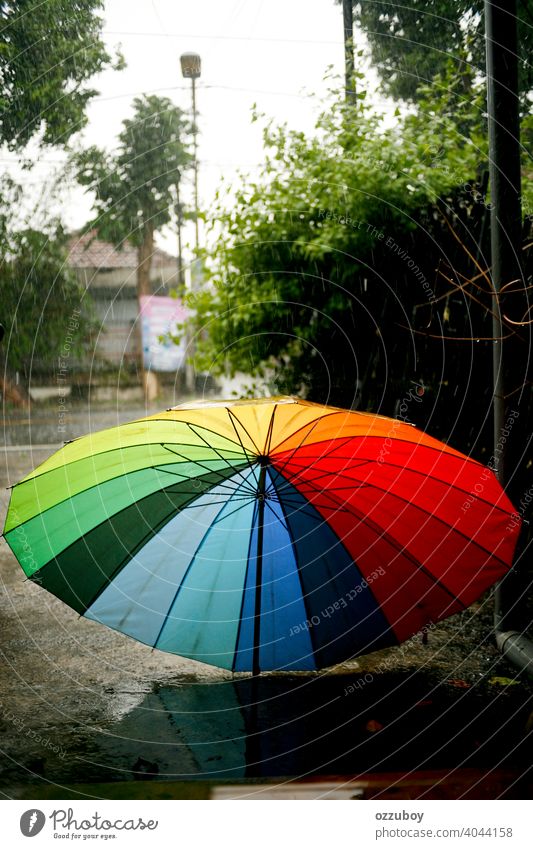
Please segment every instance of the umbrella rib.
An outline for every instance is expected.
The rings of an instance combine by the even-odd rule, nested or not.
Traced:
[[[89,534],[95,532],[104,525],[117,517],[122,513],[142,501],[156,493],[151,493],[136,501],[124,507],[112,514],[107,516],[74,540],[66,546],[60,551],[55,553],[52,558],[37,569],[34,574],[45,568],[51,561],[56,559],[70,549],[78,542]],[[141,538],[141,542],[134,547],[135,552],[139,550],[139,546],[143,545],[145,539],[149,539],[151,535],[155,535],[177,512],[181,512],[185,508],[189,509],[192,502],[206,493],[198,491],[193,494],[189,502],[187,501],[176,510],[175,508],[171,513],[157,524],[156,528],[151,528],[149,532]],[[112,576],[114,577],[118,570],[127,562],[127,558],[131,558],[131,553],[127,552],[126,559],[121,561],[114,571],[113,569]],[[171,492],[171,486],[157,491],[156,492],[162,493]],[[94,598],[98,597],[100,590],[99,590]],[[92,599],[91,604],[93,603],[94,599]]]
[[[321,421],[334,415],[338,415],[342,410],[334,410],[336,411],[322,414],[310,422],[302,425],[294,431],[287,437],[280,442],[274,449],[275,453],[280,452],[280,446],[282,445],[297,434],[312,424],[311,430]],[[305,440],[309,434],[308,432],[304,437],[299,447],[298,445],[296,451]],[[346,413],[351,411],[345,411]]]
[[[212,526],[223,520],[234,514],[249,504],[251,499],[248,495],[243,496],[239,496],[238,498],[231,498],[230,500],[234,501],[239,500],[245,501],[246,503],[241,504],[229,513],[222,518],[217,517],[212,523]]]
[[[229,409],[227,407],[226,409],[230,417],[230,421],[240,443],[243,451],[247,459],[255,480],[256,481],[256,485],[258,488],[259,481],[255,473],[255,469],[250,461],[246,450],[235,425]],[[255,441],[253,444],[255,445]]]
[[[335,509],[336,512],[344,512],[352,515],[350,511],[345,507],[339,506],[335,503],[333,505],[324,503],[322,505],[304,496],[307,502],[315,508],[330,509]],[[303,508],[297,504],[296,505],[290,504],[290,496],[284,496],[285,503],[292,507],[293,505],[297,511],[316,520],[316,516],[309,513]]]
[[[199,461],[190,460],[191,463],[198,466],[206,471],[211,471],[215,474],[217,474],[221,482],[217,485],[224,486],[229,486],[224,482],[228,479],[222,475],[216,470],[210,470],[209,467],[205,466]],[[162,446],[167,450],[175,455],[179,457],[184,457],[180,453],[168,448],[167,446]],[[235,467],[228,463],[227,466],[236,474],[240,474],[239,468]]]
[[[301,441],[293,450],[290,455],[286,460],[284,464],[278,471],[282,473],[284,468],[290,461],[296,452],[301,448],[305,441],[310,435],[319,422],[326,417],[332,414],[326,414],[322,416],[315,419],[312,423],[312,425],[309,429],[304,435]],[[306,425],[302,427],[309,427]]]
[[[219,456],[231,469],[232,467],[228,462],[218,451],[215,447],[210,445],[204,438],[201,434],[197,433],[192,425],[188,423],[188,427],[201,439],[205,442],[205,444]],[[246,483],[249,488],[250,486],[250,491],[254,491],[243,474],[240,471],[239,474],[245,484]],[[248,455],[241,443],[245,458],[249,465],[251,465]]]
[[[317,476],[313,478],[307,479],[302,477],[303,469],[291,478],[286,478],[289,482],[293,483],[299,480],[302,483],[309,483],[310,486],[315,484],[328,474],[337,478],[341,477],[351,482],[350,484],[345,486],[334,486],[335,491],[351,490],[375,487],[371,482],[353,481],[346,475],[338,471],[326,473]]]
[[[268,457],[270,451],[273,432],[274,419],[278,404],[274,404],[274,405],[267,432],[263,454]]]
[[[332,534],[344,550],[352,566],[357,570],[362,578],[364,578],[363,572],[346,546],[343,540],[329,524],[326,519],[318,514],[318,518],[323,519],[326,523]],[[389,630],[394,637],[397,645],[399,642],[392,625],[387,618],[382,610],[382,606],[376,596],[370,584],[367,589],[374,600],[376,605],[376,609],[380,611]],[[311,619],[306,601],[306,597],[303,592],[303,585],[300,573],[300,569],[296,547],[293,542],[295,554],[295,558],[298,570],[304,603],[308,620]],[[309,633],[314,654],[316,654],[316,648],[314,647],[313,630],[310,628]],[[330,641],[321,647],[321,651],[329,647],[337,638],[330,640]],[[357,627],[357,621],[348,631],[348,633]],[[283,504],[280,500],[281,509],[285,512]],[[293,541],[292,532],[289,527],[289,532]],[[313,517],[316,522],[317,516]],[[304,499],[306,497],[299,493]],[[297,494],[299,491],[295,487]],[[288,515],[287,522],[289,524]]]
[[[328,476],[339,477],[345,477],[346,479],[351,481],[351,486],[347,486],[343,487],[339,486],[335,486],[335,490],[346,489],[356,489],[371,486],[372,484],[368,482],[353,480],[340,471],[335,470],[335,471],[324,472],[312,478],[302,480],[309,481],[310,484],[315,483],[323,478]],[[291,483],[298,479],[308,467],[301,467],[300,471],[295,472],[291,477],[286,476],[288,482]]]
[[[368,516],[357,511],[351,506],[346,510],[364,524],[366,524],[378,534],[385,537],[398,552],[400,554],[410,561],[414,566],[420,570],[452,598],[464,608],[465,606],[461,600],[444,584],[421,563],[393,536],[386,530]],[[306,496],[296,487],[296,488],[305,499]],[[336,501],[335,496],[331,496],[332,500]],[[324,522],[328,520],[324,516]],[[341,504],[338,509],[342,509]]]
[[[315,487],[313,486],[311,482],[309,484],[310,488],[314,490],[317,494],[322,495],[323,495],[327,498],[331,498],[331,496],[321,488]],[[287,484],[294,487],[292,480],[287,478]],[[280,490],[282,491],[286,486],[285,484],[283,487],[278,488],[278,492]],[[338,509],[342,510],[347,508],[342,507],[338,507]],[[337,507],[337,502],[334,502],[336,507]],[[302,482],[307,483],[305,480]],[[357,487],[353,487],[351,488],[355,488]],[[276,468],[275,465],[274,468]],[[276,471],[278,471],[277,468]]]
[[[284,528],[288,531],[289,530],[283,519],[280,518],[276,513],[269,502],[269,501],[268,497],[265,501],[266,506],[270,509],[271,512],[278,522],[280,522]]]
[[[206,530],[201,539],[196,547],[194,552],[174,594],[171,602],[164,617],[164,619],[157,636],[153,644],[153,648],[157,648],[157,644],[168,621],[169,615],[188,576],[196,558],[201,548],[212,530],[213,521]],[[219,518],[225,507],[231,499],[229,498],[217,513],[215,520]]]
[[[206,466],[201,462],[196,460],[185,460],[188,462],[206,471],[217,475],[221,480],[220,486],[229,486],[226,482],[229,479],[217,470],[210,469],[210,467]],[[178,457],[185,458],[181,453],[169,448],[166,444],[161,443],[161,446],[166,450]],[[229,463],[227,463],[228,468],[232,469],[235,473],[239,473],[239,469],[233,466]],[[172,475],[173,474],[180,476],[179,473],[168,472],[166,469],[160,469],[160,471],[165,472]],[[192,479],[190,475],[188,479]],[[156,466],[151,468],[157,468]]]
[[[226,440],[236,446],[239,444],[229,437],[223,436],[212,428],[199,424],[195,422],[193,423],[180,419],[143,419],[130,423],[130,424],[142,422],[161,421],[174,424],[185,424],[188,428],[193,424],[200,429],[212,434],[219,438]]]
[[[49,511],[75,498],[79,495],[83,495],[91,490],[112,482],[141,472],[145,472],[152,470],[177,477],[181,477],[184,480],[197,480],[186,475],[180,475],[179,472],[170,472],[157,466],[143,466],[139,469],[133,469],[128,472],[123,472],[119,475],[113,475],[113,477],[94,483],[66,496],[41,510],[33,516],[28,516],[28,518],[9,529],[8,533],[30,522],[38,516],[42,516]],[[184,462],[196,464],[211,474],[220,476],[221,481],[227,481],[228,478],[222,475],[215,469],[210,469],[209,466],[203,466],[195,460],[188,459]],[[27,481],[22,481],[19,483],[30,483],[33,478]],[[170,489],[170,487],[161,486],[161,489]],[[167,452],[171,450],[165,446],[163,446]],[[177,456],[181,456],[174,451],[171,452]],[[220,482],[219,487],[225,484]],[[49,474],[45,472],[42,474]]]
[[[409,440],[398,435],[393,437],[395,443],[400,443],[429,451],[436,452],[442,456],[451,457],[457,460],[466,461],[482,470],[486,468],[484,464],[469,456],[465,455],[450,447],[445,443],[440,443],[445,450],[435,445],[430,445],[423,441]],[[354,434],[348,438],[353,439],[378,440],[382,441],[386,438],[386,434],[379,435],[368,433]],[[315,443],[317,445],[334,442],[342,437],[337,437],[334,439],[325,439]],[[433,441],[437,441],[430,437],[423,431],[418,431],[421,436],[425,436]],[[402,424],[399,420],[391,420],[393,424],[397,423]],[[285,453],[278,451],[273,455]],[[332,453],[337,449],[334,448]]]
[[[78,463],[99,457],[118,451],[120,452],[128,450],[132,448],[148,447],[155,444],[161,445],[160,442],[151,441],[146,443],[133,443],[130,445],[118,445],[100,452],[88,453],[76,459],[51,468],[30,477],[25,478],[13,485],[13,488],[28,484],[45,476],[74,465]],[[164,443],[167,444],[175,444],[184,447],[199,447],[195,444],[185,443]],[[240,458],[240,452],[235,452],[236,456],[235,459]],[[144,466],[137,470],[151,467],[149,466]],[[233,444],[238,445],[232,440],[228,440]],[[118,474],[111,479],[122,476]],[[208,446],[213,450],[215,450],[212,446]],[[64,449],[59,449],[57,453]]]
[[[352,484],[340,486],[335,484],[332,488],[336,492],[351,491],[371,488],[373,485],[367,482],[354,481]],[[316,484],[320,480],[320,476],[316,478],[308,479],[302,478],[301,481],[303,483]],[[341,475],[336,474],[337,477]],[[296,476],[295,478],[292,480],[296,480]]]
[[[233,419],[236,419],[239,424],[243,429],[252,443],[256,449],[257,454],[262,454],[256,443],[247,429],[238,418],[234,412],[228,407],[226,407],[226,412],[227,412],[234,427],[237,437],[244,451],[245,450],[240,437],[233,423]]]
[[[215,501],[209,501],[210,505],[227,504],[228,499],[223,500]],[[196,509],[205,506],[201,504],[193,504],[195,503],[187,505],[187,509]],[[250,498],[247,494],[246,496],[242,496],[238,499],[246,499],[249,503]],[[205,492],[199,492],[198,495],[200,496],[205,494]],[[214,524],[216,523],[216,519],[213,523]]]
[[[329,475],[332,476],[345,476],[342,471],[336,470],[331,470],[322,472],[315,477],[310,480],[315,482]],[[289,477],[289,475],[284,474],[288,481],[292,481],[296,479],[300,476],[303,471],[310,468],[308,465],[306,466],[303,465]],[[357,469],[360,465],[364,465],[372,461],[365,461],[365,463],[357,464]],[[354,487],[358,484],[354,481]],[[314,468],[314,464],[310,467]],[[367,485],[366,483],[361,485]]]
[[[85,613],[101,594],[112,582],[116,576],[136,555],[147,542],[151,539],[177,514],[175,510],[163,518],[155,527],[150,529],[139,541],[134,547],[133,551],[127,551],[124,557],[120,562],[106,578],[105,585],[99,588],[97,592],[93,595],[85,606]],[[181,512],[185,509],[189,509],[190,503],[185,502],[177,512]],[[61,555],[75,544],[77,540],[58,553]],[[110,519],[109,517],[90,530],[93,531]],[[36,573],[46,568],[49,561],[38,569]],[[62,577],[67,580],[60,565],[59,567]],[[194,501],[197,496],[195,495],[190,501]],[[76,598],[81,601],[77,593]],[[93,561],[97,564],[92,555]],[[52,559],[57,559],[57,555]]]
[[[325,458],[338,449],[335,446],[333,449],[316,456],[317,457],[312,456],[308,459],[315,461]],[[352,436],[343,438],[339,437],[332,442],[341,442],[343,447],[350,442],[353,438]],[[291,461],[294,454],[301,447],[301,443],[292,453],[285,464],[283,468]],[[315,444],[320,445],[331,446],[332,440],[328,441],[327,440]],[[364,464],[369,461],[364,460],[362,461],[358,461]],[[276,455],[274,455],[274,460],[276,460]]]
[[[447,481],[430,473],[426,473],[387,459],[385,465],[392,467],[401,469],[405,468],[410,472],[438,481],[448,486],[452,486],[456,489],[468,495],[472,495],[473,493],[458,486],[453,482]],[[466,459],[468,464],[472,464],[478,466],[483,470],[489,468],[469,457],[462,458],[450,452],[440,451],[439,453],[448,457],[454,457],[458,460],[462,459]],[[395,441],[405,444],[412,445],[424,450],[439,451],[435,447],[407,440],[395,439]],[[481,501],[508,515],[509,511],[499,505],[476,495],[477,500]],[[337,460],[353,461],[351,457],[339,457],[335,455],[337,449],[333,447],[331,454]],[[306,458],[314,462],[324,459],[327,455],[323,454]],[[376,459],[358,460],[357,466],[367,463],[376,463]],[[367,436],[366,439],[373,439],[378,437]],[[350,437],[351,440],[360,437]],[[300,468],[307,468],[307,465]],[[352,461],[350,465],[355,465]]]
[[[314,469],[316,465],[318,472],[320,469],[320,460],[325,458],[317,457],[316,459],[310,458],[311,462],[305,465],[300,465],[296,463],[290,464],[296,468],[293,477],[297,478],[300,472],[310,468]],[[335,469],[334,470],[330,469],[329,471],[322,472],[312,480],[318,480],[326,475],[331,475],[342,474]],[[366,460],[362,463],[350,463],[349,468],[358,469],[361,467],[373,462],[372,460]],[[351,457],[343,457],[342,460],[351,460]],[[293,480],[287,473],[287,480]]]
[[[40,516],[76,498],[87,493],[92,489],[96,489],[108,483],[130,475],[153,470],[182,478],[183,482],[187,480],[197,480],[197,477],[186,476],[171,472],[165,469],[161,469],[156,466],[147,466],[97,482],[88,487],[72,494],[70,494],[58,501],[42,509],[36,514],[25,519],[17,525],[13,526],[8,533]],[[171,486],[163,486],[158,490],[153,490],[156,492],[167,491],[172,492]],[[229,478],[221,476],[221,482],[216,484],[218,486],[228,486],[225,482]],[[201,467],[211,474],[218,474],[216,470],[211,469],[208,467]],[[192,494],[202,494],[195,490]],[[196,461],[186,461],[193,463]]]
[[[403,497],[397,493],[379,486],[373,482],[369,482],[365,487],[376,490],[397,499],[407,505],[418,510],[463,538],[480,550],[494,558],[507,568],[507,565],[503,559],[473,539],[455,526],[447,523],[441,517],[408,499]],[[336,472],[332,474],[351,480],[340,472]],[[317,492],[323,491],[309,483],[309,486]],[[300,484],[306,484],[307,480],[301,479]],[[354,489],[361,488],[354,485]],[[333,495],[329,497],[333,498]]]
[[[438,445],[431,445],[421,440],[406,439],[401,436],[392,435],[393,441],[421,448],[430,451],[435,451],[442,455],[450,456],[458,460],[466,460],[470,463],[484,469],[484,464],[471,457],[465,455],[443,442],[438,443]],[[352,433],[349,437],[340,436],[325,438],[313,443],[314,447],[325,443],[330,444],[337,441],[354,439],[375,440],[384,441],[387,437],[387,433],[375,434],[369,432]],[[438,442],[438,441],[424,432],[419,430],[412,426],[412,430],[424,437],[433,441]],[[290,449],[280,450],[278,446],[274,453],[274,456],[285,453]],[[407,426],[398,420],[390,419],[389,421],[394,425]]]

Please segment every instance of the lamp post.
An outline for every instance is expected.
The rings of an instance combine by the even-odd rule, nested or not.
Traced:
[[[184,78],[191,79],[192,86],[193,142],[194,194],[195,222],[195,246],[198,251],[199,245],[198,201],[198,170],[197,147],[197,121],[196,98],[196,81],[201,75],[201,58],[198,53],[188,52],[181,55],[180,59],[182,74]]]
[[[192,106],[193,122],[192,126],[193,138],[194,198],[195,242],[196,253],[198,258],[199,246],[199,221],[198,198],[198,168],[197,145],[197,121],[196,98],[196,81],[201,75],[201,57],[197,53],[187,52],[179,56],[183,78],[191,79],[192,89]],[[195,346],[195,341],[187,323],[186,343],[190,361],[186,363],[185,370],[186,385],[194,394],[196,381],[194,366],[192,361],[194,356]],[[194,293],[196,286],[196,279],[195,268],[191,267],[191,292]]]

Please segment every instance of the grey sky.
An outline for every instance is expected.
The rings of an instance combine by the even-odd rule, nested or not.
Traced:
[[[317,98],[308,96],[311,92],[324,93],[326,89],[323,79],[327,66],[333,64],[340,74],[343,69],[342,16],[340,7],[329,0],[174,0],[107,0],[105,15],[105,38],[109,45],[120,43],[128,66],[122,73],[106,72],[95,80],[102,95],[89,108],[90,123],[84,135],[86,142],[112,147],[122,121],[129,114],[133,96],[145,92],[156,92],[169,97],[182,108],[190,108],[190,83],[182,78],[179,63],[180,53],[191,50],[201,53],[202,73],[198,94],[199,121],[200,193],[202,204],[207,210],[222,176],[231,181],[237,169],[252,170],[261,159],[261,128],[250,120],[252,103],[279,121],[288,120],[293,128],[311,129],[316,114]],[[82,226],[88,216],[88,205],[81,192],[75,191],[66,211],[66,219],[70,226]],[[172,240],[165,239],[166,247],[173,248]]]
[[[178,56],[184,51],[197,51],[202,56],[202,73],[198,93],[199,124],[200,204],[207,212],[222,178],[232,183],[238,170],[253,171],[262,159],[261,124],[251,124],[252,104],[278,122],[287,121],[293,129],[311,130],[329,84],[323,78],[329,66],[340,76],[344,69],[341,7],[330,0],[107,0],[105,7],[104,37],[110,48],[120,45],[128,66],[123,72],[107,71],[93,80],[100,94],[88,108],[89,124],[78,143],[114,147],[123,119],[130,115],[134,96],[152,92],[168,96],[183,109],[190,109],[190,82],[182,79]],[[49,150],[41,154],[34,169],[21,175],[32,206],[42,194],[42,209],[59,211],[69,229],[83,227],[90,215],[90,200],[81,188],[60,182],[52,204],[50,193],[51,175],[65,157],[59,151]],[[166,233],[158,243],[175,252],[175,235]],[[192,195],[191,188],[184,188],[185,200]],[[15,159],[4,154],[4,163]],[[185,238],[192,239],[191,227]]]

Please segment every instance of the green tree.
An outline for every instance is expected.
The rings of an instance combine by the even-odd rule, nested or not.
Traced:
[[[91,224],[101,237],[119,246],[127,242],[134,244],[138,250],[137,281],[138,296],[151,294],[150,276],[155,233],[171,220],[179,183],[183,173],[192,164],[187,140],[192,128],[184,113],[168,99],[151,95],[135,99],[133,117],[124,121],[117,149],[112,155],[93,146],[76,157],[79,182],[95,192],[94,208],[96,217]]]
[[[410,101],[416,101],[420,95],[420,85],[429,83],[437,73],[443,73],[450,58],[458,71],[466,62],[484,73],[485,56],[483,0],[411,0],[401,3],[379,0],[362,0],[354,3],[354,19],[368,37],[372,61],[381,79],[384,90],[393,97]],[[521,0],[518,4],[519,41],[522,61],[520,65],[521,89],[525,95],[533,86],[533,71],[530,61],[533,44],[533,0]]]
[[[402,129],[382,130],[381,117],[367,107],[364,98],[350,108],[334,98],[319,122],[314,137],[269,124],[264,133],[266,159],[260,179],[245,181],[227,203],[223,197],[212,218],[223,229],[211,255],[212,283],[195,301],[199,324],[209,330],[202,343],[204,356],[199,368],[225,367],[258,373],[273,369],[280,388],[297,392],[303,384],[318,399],[332,392],[338,403],[353,402],[354,359],[367,363],[368,353],[375,350],[378,328],[365,317],[384,308],[384,279],[396,278],[392,286],[406,287],[401,300],[425,297],[412,280],[409,288],[402,262],[385,244],[388,238],[416,255],[412,236],[420,230],[416,215],[462,182],[475,178],[479,151],[464,139],[455,122],[436,107],[432,114],[409,116]],[[356,376],[362,384],[365,380],[364,371]]]
[[[185,170],[190,166],[191,158],[187,142],[191,127],[184,113],[168,99],[151,95],[134,99],[134,116],[124,121],[117,149],[112,155],[93,146],[76,157],[79,182],[95,193],[94,208],[96,219],[89,225],[96,228],[100,236],[118,246],[128,241],[138,248],[137,290],[139,295],[150,294],[150,273],[155,233],[170,221],[175,200],[175,188]]]
[[[410,418],[431,414],[431,429],[468,449],[482,431],[490,401],[491,323],[492,295],[488,281],[479,271],[488,268],[488,197],[485,175],[487,159],[483,90],[474,86],[474,96],[463,97],[464,82],[443,76],[437,85],[421,93],[419,108],[388,129],[361,97],[353,108],[334,96],[312,137],[269,124],[265,130],[266,157],[261,175],[220,198],[211,218],[217,222],[209,261],[211,278],[204,290],[192,300],[200,343],[198,370],[244,372],[270,379],[277,391],[301,393],[315,400],[395,415],[411,386],[424,386],[425,405],[410,404]]]
[[[66,377],[72,376],[72,370],[83,355],[93,328],[91,300],[67,264],[66,240],[58,223],[48,234],[27,228],[14,233],[2,217],[0,227],[2,231],[0,265],[0,286],[1,320],[5,330],[5,337],[0,347],[0,385],[5,399],[18,404],[25,402],[25,390],[31,379],[32,372],[44,369],[48,372],[52,368],[57,377],[60,373],[63,358]],[[18,193],[15,185],[3,188],[14,199]]]
[[[102,21],[98,14],[105,4],[102,0],[7,0],[0,3],[0,143],[12,150],[20,150],[32,139],[37,138],[41,144],[63,146],[87,121],[85,111],[88,101],[96,92],[89,84],[90,77],[109,66],[122,67],[122,57],[111,58],[100,36]],[[0,182],[0,299],[5,336],[0,351],[2,392],[16,403],[24,403],[23,392],[11,378],[17,373],[25,386],[36,363],[56,364],[53,351],[59,352],[69,322],[77,324],[69,349],[72,360],[82,351],[90,326],[87,306],[75,322],[71,314],[89,301],[66,266],[64,238],[58,223],[50,220],[42,233],[31,226],[29,215],[24,222],[16,213],[23,205],[21,188],[6,176]]]
[[[73,133],[80,130],[86,123],[85,109],[88,102],[97,92],[87,84],[90,78],[113,62],[100,36],[102,21],[97,12],[104,8],[103,0],[6,0],[0,3],[0,140],[11,149],[20,149],[38,132],[42,132],[42,143],[50,145],[65,145]],[[122,61],[119,56],[114,62],[115,67],[121,67]]]

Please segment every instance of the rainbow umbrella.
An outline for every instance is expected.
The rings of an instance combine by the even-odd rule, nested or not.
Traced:
[[[489,469],[402,421],[284,398],[262,400],[190,404],[80,438],[66,445],[14,487],[3,534],[27,576],[83,615],[159,649],[232,670],[315,670],[398,642],[469,605],[510,568],[518,531],[510,501]]]

